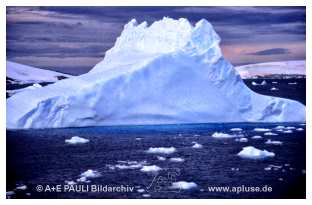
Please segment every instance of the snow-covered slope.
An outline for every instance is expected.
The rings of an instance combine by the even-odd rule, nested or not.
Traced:
[[[278,75],[305,75],[305,72],[306,62],[303,60],[299,61],[293,61],[275,62],[271,62],[255,64],[252,64],[240,66],[236,66],[235,69],[238,71],[242,78],[252,78],[256,76]]]
[[[22,84],[34,83],[49,82],[54,82],[58,81],[59,78],[67,78],[72,76],[65,74],[53,71],[36,68],[31,66],[23,65],[18,63],[7,61],[6,64],[6,76],[17,83]]]
[[[194,27],[185,19],[174,20],[167,17],[148,26],[146,22],[139,24],[134,20],[125,25],[123,32],[116,42],[114,47],[107,51],[104,60],[95,66],[89,73],[60,81],[45,87],[18,93],[7,100],[7,129],[27,128],[70,127],[131,124],[199,123],[224,122],[305,122],[305,106],[298,102],[290,100],[260,95],[250,90],[244,83],[232,65],[223,58],[219,45],[220,39],[209,22],[201,19]]]

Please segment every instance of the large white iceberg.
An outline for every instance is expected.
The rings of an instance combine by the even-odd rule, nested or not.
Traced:
[[[235,122],[305,122],[305,106],[297,101],[261,95],[250,90],[244,83],[234,68],[223,56],[219,45],[220,39],[210,23],[204,19],[199,21],[193,26],[188,20],[183,18],[176,20],[169,18],[164,18],[148,26],[146,22],[139,24],[134,19],[125,25],[113,48],[107,51],[104,59],[93,68],[89,73],[57,82],[45,87],[18,93],[7,100],[7,128],[11,129],[32,128],[47,128],[134,124],[163,124],[186,123]]]

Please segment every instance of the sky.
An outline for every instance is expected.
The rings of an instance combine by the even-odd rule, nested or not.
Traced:
[[[186,18],[193,24],[205,17],[212,24],[222,40],[221,47],[225,58],[235,65],[274,61],[299,60],[305,60],[306,17],[305,12],[305,7],[144,7],[139,7],[7,7],[6,14],[7,19],[6,24],[6,50],[7,60],[38,67],[76,75],[88,72],[93,66],[104,58],[105,52],[113,46],[116,39],[120,34],[125,24],[135,17],[139,23],[146,20],[149,24],[161,19],[165,16],[175,18]]]

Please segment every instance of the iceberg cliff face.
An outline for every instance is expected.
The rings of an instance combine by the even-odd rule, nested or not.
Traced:
[[[231,64],[223,58],[219,45],[220,39],[209,22],[202,20],[198,22],[193,26],[185,19],[174,20],[167,17],[148,26],[145,22],[138,25],[135,19],[126,24],[121,35],[117,40],[114,47],[107,51],[104,60],[97,64],[89,73],[57,82],[51,85],[17,94],[7,100],[7,128],[12,129],[26,128],[69,127],[133,124],[203,123],[216,122],[301,122],[305,121],[305,106],[298,102],[290,100],[260,95],[250,90],[243,82]]]

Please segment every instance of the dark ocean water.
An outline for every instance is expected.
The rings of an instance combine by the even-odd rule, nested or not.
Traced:
[[[235,124],[200,124],[178,125],[144,126],[123,126],[101,127],[7,131],[7,191],[15,191],[11,198],[305,198],[306,168],[306,139],[305,124],[273,124],[237,123]],[[80,182],[76,185],[89,186],[93,185],[134,187],[134,191],[122,192],[93,192],[89,191],[81,193],[64,191],[65,181],[78,180],[80,174],[89,169],[97,171],[101,175],[95,178],[91,178],[89,183]],[[242,159],[236,155],[246,146],[253,146],[259,149],[265,149],[275,153],[275,157],[261,160]],[[271,187],[273,192],[243,192],[238,194],[231,192],[211,192],[208,188],[217,186],[234,187]],[[132,169],[111,169],[115,164],[129,165],[133,163],[143,161],[148,165],[155,165],[163,169],[157,173],[140,171],[141,167]],[[176,190],[168,189],[167,182],[184,181],[197,183],[197,187],[186,190]],[[216,132],[238,135],[243,135],[249,142],[236,142],[235,138],[227,139],[216,139],[210,136]],[[174,147],[176,152],[169,154],[152,154],[145,152],[151,147]],[[90,140],[89,143],[73,145],[64,142],[73,136],[79,136]],[[279,135],[273,136],[265,136],[263,132],[255,132],[253,128],[267,128]],[[38,185],[45,187],[61,186],[61,191],[38,191]],[[283,130],[292,130],[292,133],[284,133],[274,128],[279,125],[294,127]],[[282,145],[264,144],[268,139],[282,141]],[[298,92],[294,98],[304,102],[303,92]],[[173,162],[168,159],[172,157],[184,158],[184,162]],[[199,149],[191,148],[194,141],[204,146]],[[164,185],[159,188],[153,179],[161,179]],[[255,135],[261,135],[263,139],[250,139]],[[279,89],[280,96],[288,92],[284,89]],[[230,128],[241,128],[243,131],[231,131]],[[16,188],[22,185],[28,186],[25,190]],[[157,156],[166,157],[164,161],[159,160]],[[170,178],[169,174],[174,174],[176,178]],[[263,92],[268,92],[268,88],[263,88]],[[301,127],[305,130],[295,130]],[[272,166],[271,170],[264,169]],[[120,161],[128,161],[128,164]]]

